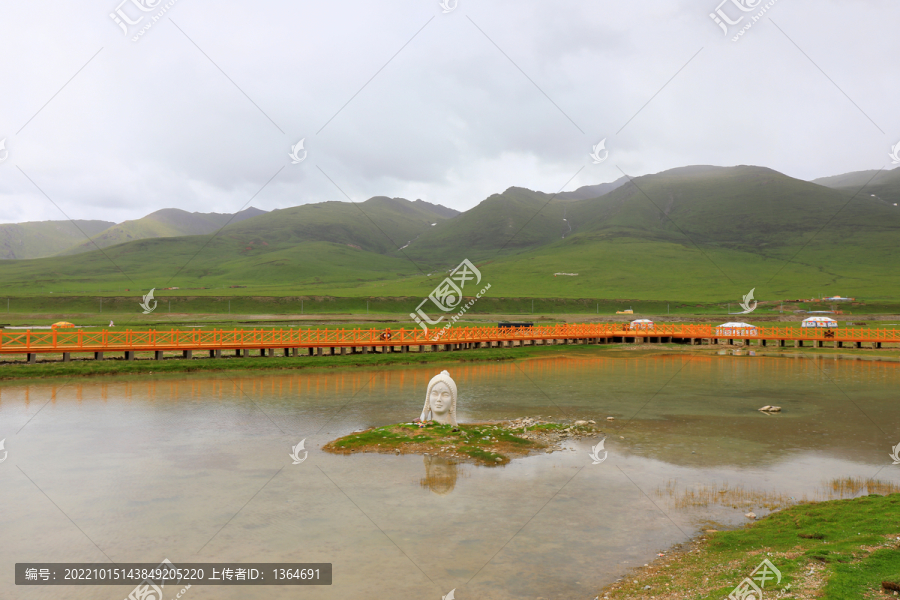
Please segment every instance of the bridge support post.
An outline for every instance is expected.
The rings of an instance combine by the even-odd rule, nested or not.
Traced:
[[[816,340],[815,347],[820,348],[824,347],[824,341],[822,340]]]
[[[214,352],[213,357],[217,359],[218,359],[222,358],[222,349],[215,349]]]
[[[843,346],[843,342],[841,341],[835,341],[834,344],[834,348],[842,348]]]
[[[26,362],[29,364],[35,364],[36,362],[36,358],[37,354],[35,353],[27,353],[26,358]]]
[[[404,345],[402,346],[401,347],[401,353],[406,353],[409,351],[409,347],[408,345]]]
[[[135,352],[133,351],[125,351],[125,357],[124,355],[125,360],[130,361],[135,359]]]
[[[290,348],[284,348],[283,351],[283,356],[285,357],[289,357],[290,355]]]
[[[64,352],[63,355],[63,359],[62,357],[63,362],[70,362],[71,360],[71,354],[68,352]]]
[[[762,347],[766,347],[767,343],[767,340],[765,339],[760,339],[759,341],[759,345]]]
[[[209,358],[215,358],[215,351],[211,349],[209,351]]]
[[[362,349],[362,354],[368,354],[369,350],[369,347],[367,346],[363,346]]]
[[[782,339],[777,341],[778,343],[778,347],[782,347],[782,348],[786,346],[786,340]]]
[[[316,356],[320,356],[320,357],[324,355],[324,351],[323,347],[317,347],[316,349],[315,347],[316,355]]]
[[[873,349],[881,349],[882,347],[882,343],[880,342],[873,342]]]
[[[235,349],[235,353],[234,356],[237,357],[241,357],[242,355],[242,349],[238,348],[239,349]]]
[[[154,351],[154,359],[157,360],[163,360],[163,351],[156,350],[158,351]]]
[[[192,355],[193,351],[191,350],[183,350],[182,353],[182,358],[185,359],[192,359]]]
[[[297,357],[299,354],[299,349],[298,347],[295,347],[291,348],[291,356],[293,357]]]
[[[104,353],[102,352],[94,352],[94,359],[97,360],[104,360]]]
[[[795,348],[799,348],[803,347],[803,341],[801,340],[794,340],[794,346]]]

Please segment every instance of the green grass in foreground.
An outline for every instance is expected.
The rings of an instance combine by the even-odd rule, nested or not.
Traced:
[[[697,551],[666,557],[635,575],[629,575],[623,583],[612,586],[603,598],[672,597],[717,600],[725,597],[767,557],[783,575],[781,583],[768,582],[763,591],[766,596],[784,598],[806,598],[819,597],[829,600],[882,598],[881,581],[896,580],[900,569],[900,493],[886,496],[871,495],[856,499],[796,505],[734,531],[714,533]]]

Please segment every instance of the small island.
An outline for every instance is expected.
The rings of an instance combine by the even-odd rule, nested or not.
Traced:
[[[594,421],[579,420],[570,425],[527,418],[510,421],[458,424],[456,415],[458,391],[456,383],[445,369],[432,378],[427,386],[425,402],[420,417],[411,422],[394,424],[353,433],[326,444],[322,449],[334,453],[372,452],[402,454],[418,454],[494,466],[508,464],[511,459],[539,451],[552,452],[561,448],[564,441],[598,433]]]
[[[563,442],[589,436],[602,435],[591,421],[577,421],[573,424],[554,423],[525,418],[511,421],[464,424],[443,424],[432,421],[401,423],[374,428],[344,436],[323,446],[324,451],[341,454],[374,452],[381,453],[430,455],[491,466],[508,464],[511,459],[538,452],[551,452],[562,449]]]

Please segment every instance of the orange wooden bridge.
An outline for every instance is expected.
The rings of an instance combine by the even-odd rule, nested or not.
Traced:
[[[255,351],[262,356],[271,356],[281,348],[285,356],[349,354],[380,352],[439,351],[479,348],[579,343],[640,343],[733,344],[737,342],[749,347],[755,339],[758,346],[773,344],[784,348],[790,341],[796,348],[806,345],[862,348],[864,343],[873,348],[881,348],[883,343],[900,343],[900,329],[759,327],[729,329],[707,325],[657,325],[639,328],[615,324],[564,324],[521,327],[459,327],[433,330],[426,334],[422,329],[293,329],[185,331],[181,330],[159,331],[86,331],[82,330],[24,331],[0,330],[0,355],[25,354],[27,362],[35,362],[37,354],[61,354],[67,362],[73,353],[92,353],[95,359],[103,359],[105,353],[123,352],[128,360],[134,359],[137,352],[153,352],[156,359],[162,359],[165,353],[181,352],[181,358],[192,358],[194,351],[208,351],[210,357],[222,357],[224,352],[233,351],[235,356],[246,356]]]

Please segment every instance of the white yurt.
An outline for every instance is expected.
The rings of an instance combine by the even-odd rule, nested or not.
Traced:
[[[742,322],[727,322],[716,327],[716,335],[722,337],[739,337],[743,335],[749,335],[753,336],[758,335],[759,329],[754,325]]]
[[[645,319],[640,319],[630,322],[631,329],[652,329],[656,326],[651,320]]]
[[[838,327],[838,322],[829,317],[823,317],[815,316],[802,320],[802,327],[807,328],[811,327],[834,328]]]

